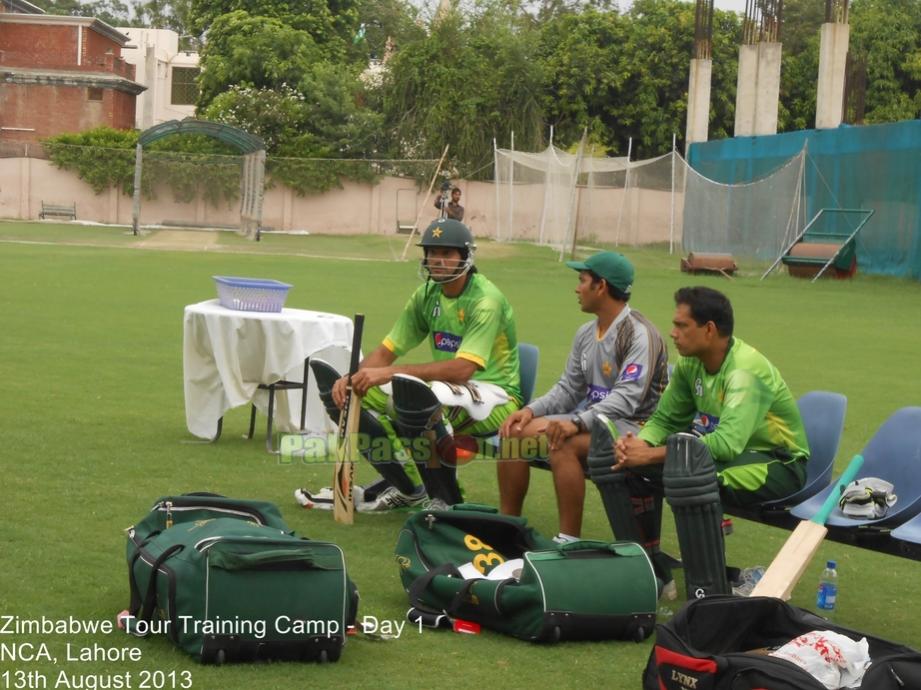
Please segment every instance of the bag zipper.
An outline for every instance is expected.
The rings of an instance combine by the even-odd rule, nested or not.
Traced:
[[[185,505],[178,505],[173,501],[168,500],[158,503],[153,508],[159,512],[166,512],[166,528],[173,526],[173,512],[179,512],[206,509],[207,510],[232,515],[252,517],[259,525],[265,525],[266,521],[261,512],[254,508],[239,504],[224,504],[219,506],[211,505],[204,503],[197,503]]]

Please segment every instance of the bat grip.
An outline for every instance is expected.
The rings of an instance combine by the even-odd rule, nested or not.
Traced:
[[[843,490],[856,476],[863,464],[864,460],[863,456],[859,454],[854,456],[847,467],[835,483],[834,487],[827,497],[819,511],[810,520],[820,525],[824,525],[833,510],[837,504]]]

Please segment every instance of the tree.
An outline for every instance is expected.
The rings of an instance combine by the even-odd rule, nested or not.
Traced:
[[[307,32],[318,46],[322,47],[326,57],[332,59],[343,59],[357,29],[357,13],[353,0],[292,0],[288,2],[280,0],[191,0],[191,23],[194,33],[201,35],[207,31],[209,42],[214,26],[222,16],[243,11],[250,16],[269,18],[298,31]]]
[[[201,57],[199,108],[205,108],[221,93],[233,86],[245,86],[258,88],[276,88],[286,84],[295,85],[314,63],[322,61],[324,55],[308,32],[299,30],[270,17],[252,16],[246,12],[239,10],[218,17],[212,26]]]
[[[914,0],[855,0],[850,11],[851,32],[850,49],[854,54],[866,56],[867,65],[867,88],[865,122],[870,123],[887,122],[917,118],[921,112],[921,5]]]
[[[439,156],[445,144],[450,144],[451,158],[460,173],[471,177],[488,173],[492,160],[493,138],[506,141],[510,130],[514,130],[520,146],[533,147],[541,143],[543,127],[541,100],[541,69],[536,53],[537,42],[529,29],[530,20],[498,3],[480,9],[466,18],[455,12],[441,19],[432,26],[430,34],[403,46],[390,62],[390,69],[384,81],[382,100],[388,131],[392,132],[399,155],[416,158]]]

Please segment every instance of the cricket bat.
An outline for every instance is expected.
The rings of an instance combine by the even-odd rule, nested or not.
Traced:
[[[824,525],[840,498],[843,488],[853,480],[864,462],[862,455],[855,455],[837,481],[820,509],[811,519],[801,521],[775,557],[761,579],[753,589],[751,596],[767,596],[789,601],[793,589],[820,546],[828,530]]]
[[[361,410],[361,398],[352,390],[351,377],[358,371],[364,318],[364,314],[356,314],[354,318],[354,327],[347,387],[344,405],[340,413],[333,483],[334,491],[333,511],[335,522],[352,525],[354,521],[353,485],[355,465],[359,458],[358,433]]]

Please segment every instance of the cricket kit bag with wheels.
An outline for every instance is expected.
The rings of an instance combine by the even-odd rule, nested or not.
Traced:
[[[657,585],[651,564],[643,548],[631,542],[580,541],[562,545],[540,536],[523,518],[500,515],[494,508],[463,503],[443,511],[423,511],[410,516],[399,534],[395,554],[403,584],[412,605],[408,619],[435,627],[451,624],[455,620],[474,622],[491,629],[529,641],[620,639],[643,640],[654,628],[657,599]]]
[[[643,690],[824,690],[827,686],[798,664],[769,654],[802,635],[815,631],[832,631],[856,641],[866,638],[871,662],[857,687],[869,690],[898,690],[921,687],[921,653],[910,648],[834,624],[806,610],[794,607],[776,598],[759,597],[713,596],[690,602],[670,619],[656,627],[656,640],[643,677]]]
[[[127,632],[140,636],[161,632],[182,649],[206,663],[268,659],[334,661],[339,658],[349,627],[355,624],[358,598],[357,591],[347,576],[343,552],[336,544],[299,538],[287,528],[274,504],[204,495],[188,495],[160,500],[143,520],[128,530],[127,555],[131,600],[128,616],[121,620]]]

